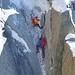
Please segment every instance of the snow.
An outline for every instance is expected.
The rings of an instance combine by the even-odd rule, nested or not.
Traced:
[[[69,15],[72,23],[75,28],[75,19],[74,21],[75,13],[74,15],[75,12],[73,8],[72,2],[70,2],[74,0],[67,0],[69,1],[65,0],[67,5],[69,6],[67,7],[71,7],[66,9],[69,11]]]
[[[10,0],[11,5],[13,2],[18,8],[22,8],[22,5],[29,9],[30,10],[34,9],[35,6],[40,7],[42,11],[42,12],[47,11],[48,11],[50,7],[48,2],[47,1],[47,0],[42,1],[44,0],[36,0],[38,1],[34,0],[14,0],[16,1]]]
[[[24,39],[19,36],[16,32],[9,27],[12,33],[12,37],[16,40],[22,43],[23,46],[24,44],[25,48],[23,51],[26,53],[27,52],[31,52],[31,51],[28,46]]]
[[[37,16],[40,20],[42,13],[44,13],[44,12],[49,10],[49,6],[50,7],[48,2],[47,1],[47,0],[42,1],[44,0],[36,0],[38,1],[34,0],[29,1],[31,0],[22,0],[22,3],[25,8],[26,8],[25,11],[27,8],[26,14],[29,15],[30,15],[30,13],[31,11],[32,17],[33,17]],[[32,28],[30,27],[32,26],[29,26],[31,30],[30,30],[32,38],[33,38],[33,41],[36,47],[36,44],[38,40],[38,39],[41,35],[41,31],[38,27]],[[42,54],[40,53],[39,52],[37,56],[40,64],[40,65],[42,72],[43,75],[46,75],[45,66],[44,61],[42,57]],[[42,10],[40,12],[34,7],[38,7]],[[32,22],[28,21],[28,24]],[[39,24],[41,27],[40,21]],[[30,12],[28,11],[29,9],[30,11]],[[29,18],[28,20],[30,20]],[[30,25],[32,25],[31,23]]]
[[[71,4],[71,1],[73,0],[65,0],[66,4],[67,5]]]
[[[75,22],[74,24],[75,19],[74,21],[74,15],[75,11],[73,10],[72,1],[74,0],[53,0],[52,3],[52,7],[58,12],[62,13],[66,11],[66,10],[69,11],[70,18],[73,25],[75,28]],[[69,8],[67,8],[68,5]]]
[[[64,0],[53,0],[52,2],[52,6],[56,11],[61,12],[61,13],[66,11],[67,10],[66,3]]]
[[[72,13],[72,9],[69,9],[69,13],[71,21],[74,27],[75,27],[75,25],[73,21],[73,17],[72,19],[73,16]]]
[[[58,12],[62,13],[66,11],[67,9],[69,12],[70,18],[73,25],[75,28],[74,17],[73,19],[75,11],[73,10],[72,1],[74,0],[53,0],[52,3],[52,7]],[[67,6],[69,7],[71,8],[67,8]]]
[[[9,15],[18,14],[19,14],[16,10],[12,8],[13,9],[6,9],[8,10],[2,9],[0,7],[0,12],[1,16],[0,14],[0,20],[7,22],[6,21]]]
[[[7,38],[3,37],[3,35],[2,35],[4,31],[2,31],[2,27],[1,24],[3,23],[0,23],[0,56],[3,49],[4,45],[6,41],[6,39]]]
[[[3,28],[5,23],[9,16],[16,13],[17,15],[18,13],[16,10],[12,9],[6,9],[8,10],[2,9],[0,7],[0,21],[3,21],[1,22],[0,23],[0,56],[3,49],[4,45],[5,44],[7,39],[4,37],[2,36],[4,35],[2,35],[4,31],[1,29]],[[3,22],[3,23],[2,24],[2,22]]]
[[[8,15],[19,14],[14,8],[10,9],[6,9],[8,10],[2,9],[1,9],[4,13],[4,14],[8,16]]]
[[[53,0],[52,3],[52,7],[58,12],[62,13],[66,11],[67,9],[66,5],[67,7],[67,5],[71,5],[71,1],[73,0]]]
[[[75,12],[72,5],[71,4],[71,8],[68,8],[71,21],[74,27],[75,27],[75,21],[74,16],[75,18]]]
[[[36,0],[38,1],[34,0],[10,0],[10,7],[14,7],[15,8],[13,9],[9,9],[12,11],[7,10],[9,11],[8,13],[7,11],[3,9],[1,10],[5,13],[1,13],[3,14],[2,18],[4,19],[1,19],[3,22],[7,20],[9,13],[10,15],[10,11],[13,15],[13,12],[18,13],[17,14],[19,13],[14,11],[16,10],[13,10],[16,8],[21,9],[21,8],[25,10],[25,15],[28,19],[29,18],[27,22],[28,27],[31,27],[27,29],[30,29],[30,32],[34,43],[36,46],[36,43],[38,39],[41,35],[41,31],[38,27],[32,28],[31,19],[30,13],[31,15],[32,13],[32,17],[33,17],[37,16],[40,20],[42,13],[45,13],[45,10],[47,12],[50,8],[49,1],[45,0]],[[23,46],[24,44],[25,48],[25,49],[22,51],[26,53],[27,52],[31,52],[31,51],[28,46],[24,39],[19,36],[18,33],[17,33],[9,27],[12,33],[12,37],[16,40],[22,43]],[[46,75],[45,67],[44,62],[42,58],[42,56],[39,52],[39,55],[37,55],[39,58],[38,57],[39,61],[43,75]],[[14,24],[16,25],[19,24],[18,20],[16,16],[16,15],[13,16],[14,20]],[[40,27],[41,25],[39,20],[39,22]],[[37,9],[38,7],[39,9],[40,10]]]
[[[47,0],[42,1],[44,0],[36,0],[38,1],[34,1],[36,2],[36,6],[40,7],[42,11],[48,11],[50,7],[48,2],[47,1]]]
[[[46,75],[45,67],[44,63],[45,63],[43,58],[42,57],[42,50],[40,49],[39,51],[41,52],[37,54],[39,61],[42,71],[42,74],[45,75]]]
[[[22,3],[25,8],[25,13],[27,18],[30,18],[29,14],[30,15],[31,13],[32,17],[32,18],[36,16],[40,19],[43,12],[44,13],[46,11],[48,11],[50,6],[49,7],[49,3],[45,0],[44,1],[42,0],[36,0],[38,1],[34,0],[29,1],[31,0],[22,0]],[[30,27],[30,31],[33,41],[36,47],[36,44],[38,40],[38,39],[41,35],[41,30],[37,27],[33,28],[31,27],[32,25],[30,21],[31,21],[31,19],[27,19],[28,27]],[[44,61],[42,57],[42,54],[40,53],[39,52],[37,56],[40,64],[40,65],[42,72],[43,75],[46,75],[45,66]],[[34,7],[38,7],[42,10],[40,12]],[[40,21],[39,24],[41,27]],[[30,25],[29,26],[29,24],[30,24]]]
[[[70,39],[75,39],[75,34],[69,33],[65,38],[67,44],[69,45],[72,52],[73,57],[75,57],[75,41],[73,40],[74,41],[70,41]],[[74,1],[72,0],[68,0],[69,1],[66,0],[64,1],[67,1],[66,4],[71,6],[71,8],[68,8],[69,13],[71,21],[74,27],[75,27],[74,18],[73,19],[75,11],[74,12],[73,7],[71,1]]]
[[[69,33],[65,38],[65,40],[72,39],[70,38],[75,38],[75,34]]]
[[[42,1],[44,0],[36,0],[38,1],[34,0],[29,1],[31,0],[24,0],[22,1],[27,7],[28,8],[31,10],[36,6],[41,8],[42,12],[47,11],[48,11],[49,7],[50,7],[47,1],[46,0]]]
[[[68,40],[74,38],[75,40],[75,34],[69,33],[71,34],[68,34],[65,38],[67,44],[69,45],[72,52],[73,57],[75,57],[75,41],[70,41]]]

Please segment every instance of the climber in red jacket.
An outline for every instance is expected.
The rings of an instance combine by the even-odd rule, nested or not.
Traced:
[[[46,39],[44,37],[40,37],[38,42],[36,46],[37,51],[35,52],[38,53],[39,52],[39,48],[43,49],[42,50],[42,56],[44,59],[45,55],[45,50],[44,50],[46,43]]]

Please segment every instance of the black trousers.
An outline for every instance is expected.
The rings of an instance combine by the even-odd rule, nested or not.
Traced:
[[[42,57],[45,58],[45,50],[46,49],[42,48]]]
[[[37,44],[36,48],[38,52],[40,47],[42,50],[42,57],[45,58],[45,48],[38,45]]]
[[[39,25],[40,24],[35,24],[34,27],[37,26],[41,29],[44,28]]]

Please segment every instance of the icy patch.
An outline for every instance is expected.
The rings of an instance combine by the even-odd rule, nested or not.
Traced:
[[[22,8],[21,5],[21,0],[10,0],[10,4],[12,4],[12,3],[16,5],[17,7],[21,9]]]
[[[13,22],[15,25],[19,25],[19,23],[18,19],[16,15],[13,15]]]
[[[36,2],[35,4],[35,0],[30,0],[32,1],[28,0],[23,0],[22,3],[22,4],[30,10],[32,10],[35,6]]]
[[[0,7],[2,7],[2,0],[0,0]]]
[[[34,0],[14,0],[16,1],[10,0],[10,4],[12,4],[12,3],[16,5],[17,7],[21,9],[22,8],[22,4],[23,5],[30,10],[34,9],[35,6],[40,7],[43,12],[46,11],[48,11],[50,7],[49,2],[46,0],[42,1],[44,0],[36,0],[38,1]]]
[[[28,46],[24,39],[22,38],[14,31],[9,27],[12,33],[12,37],[23,44],[21,45],[24,45],[25,47],[26,48],[22,51],[27,52],[31,52],[31,51]]]
[[[44,75],[46,75],[45,64],[44,63],[44,59],[42,57],[42,53],[41,48],[39,51],[41,52],[37,53],[38,59],[41,67],[42,73]]]
[[[37,16],[40,21],[42,13],[43,12],[38,12],[38,11],[35,7],[32,12],[32,18]]]
[[[12,3],[16,5],[18,8],[22,8],[22,4],[23,5],[30,10],[34,9],[35,6],[40,7],[43,12],[46,11],[48,11],[50,7],[49,2],[46,0],[42,1],[44,0],[36,0],[38,1],[34,0],[14,0],[16,1],[10,0],[11,5]]]
[[[44,0],[39,0],[37,1],[36,2],[36,6],[40,7],[42,11],[42,12],[47,11],[48,11],[50,7],[48,2],[47,1],[47,0],[42,1]]]
[[[75,57],[75,41],[70,41],[68,40],[74,38],[75,40],[75,34],[69,33],[71,34],[68,34],[65,38],[67,44],[69,45],[72,52],[73,57]]]

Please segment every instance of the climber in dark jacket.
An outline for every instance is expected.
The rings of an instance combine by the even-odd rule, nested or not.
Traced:
[[[39,48],[43,49],[42,50],[42,56],[44,59],[45,55],[45,48],[44,50],[46,43],[46,39],[42,37],[40,37],[36,46],[37,51],[35,52],[38,53],[39,52]]]

